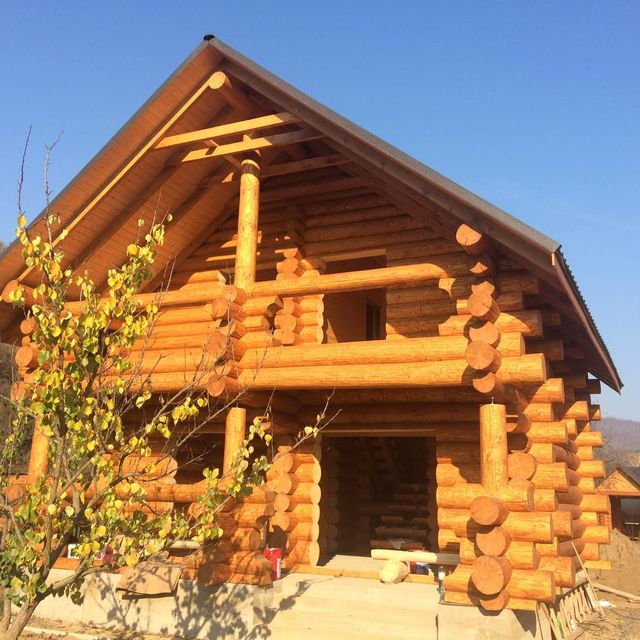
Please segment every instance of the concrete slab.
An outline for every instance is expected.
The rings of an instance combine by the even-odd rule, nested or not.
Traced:
[[[176,635],[187,638],[226,640],[313,640],[321,638],[387,640],[550,640],[535,613],[504,611],[497,615],[489,615],[471,607],[440,605],[436,585],[404,582],[396,585],[387,585],[371,579],[299,573],[288,575],[268,588],[243,585],[223,585],[208,589],[190,581],[180,581],[177,593],[171,596],[151,597],[126,597],[116,590],[119,576],[112,574],[95,574],[87,579],[83,588],[85,596],[83,605],[76,605],[67,598],[47,598],[35,612],[40,618],[88,624],[92,626]],[[335,568],[354,568],[353,557],[334,558]],[[374,561],[363,557],[358,570],[368,571]]]
[[[542,624],[539,615],[535,612],[505,610],[497,614],[484,612],[474,607],[470,607],[440,604],[438,608],[437,619],[439,640],[552,640],[551,632],[548,625]]]

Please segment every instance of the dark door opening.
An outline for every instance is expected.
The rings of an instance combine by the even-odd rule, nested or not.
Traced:
[[[432,438],[377,437],[330,438],[325,436],[322,463],[322,496],[320,504],[320,539],[321,557],[327,559],[337,554],[369,556],[372,548],[399,549],[437,549],[437,524],[435,504],[435,442]]]

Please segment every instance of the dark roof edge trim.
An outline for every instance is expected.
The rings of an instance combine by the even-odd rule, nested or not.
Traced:
[[[566,293],[600,357],[605,364],[610,375],[610,380],[603,380],[606,384],[619,393],[622,388],[623,384],[609,352],[591,314],[560,248],[553,253],[553,264],[559,279]]]

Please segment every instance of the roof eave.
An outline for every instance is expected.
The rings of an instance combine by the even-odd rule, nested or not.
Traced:
[[[559,280],[576,313],[579,318],[600,358],[607,370],[610,378],[600,377],[604,382],[617,392],[621,391],[623,384],[606,346],[599,332],[583,297],[562,253],[559,246],[552,256],[552,262]]]

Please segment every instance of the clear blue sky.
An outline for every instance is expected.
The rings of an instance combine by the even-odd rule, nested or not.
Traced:
[[[623,395],[602,394],[604,414],[640,420],[640,285],[636,239],[640,231],[640,2],[572,1],[449,2],[401,1],[208,2],[5,2],[0,13],[1,144],[0,159],[0,239],[13,239],[16,181],[22,144],[29,124],[34,127],[25,198],[31,217],[42,207],[41,168],[43,146],[65,130],[51,169],[52,186],[59,191],[207,34],[211,32],[293,84],[441,172],[561,242],[626,385]]]

